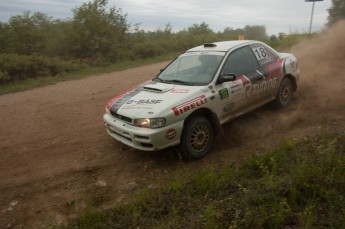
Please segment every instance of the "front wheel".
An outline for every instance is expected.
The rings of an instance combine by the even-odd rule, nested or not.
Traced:
[[[275,106],[278,107],[286,107],[291,102],[294,90],[292,82],[289,78],[284,78],[281,82],[276,99],[274,102]]]
[[[187,158],[192,160],[198,159],[202,157],[209,152],[211,148],[213,143],[214,133],[212,126],[210,122],[207,118],[201,116],[197,116],[188,121],[187,125],[184,128],[181,141],[181,147],[182,155]]]

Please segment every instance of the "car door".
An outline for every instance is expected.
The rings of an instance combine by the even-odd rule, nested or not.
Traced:
[[[256,94],[255,87],[257,84],[264,80],[264,75],[259,71],[260,67],[256,58],[254,54],[249,46],[245,46],[231,52],[228,56],[225,62],[221,71],[220,76],[227,74],[233,74],[236,76],[236,80],[230,82],[226,82],[222,83],[216,85],[216,90],[218,91],[220,100],[221,102],[219,111],[222,112],[223,116],[230,116],[230,118],[239,115],[255,106],[258,101],[260,101],[260,97]]]
[[[255,43],[250,45],[250,49],[251,48],[260,66],[259,72],[264,76],[264,80],[256,86],[256,93],[259,94],[263,102],[266,102],[273,99],[275,95],[277,84],[281,77],[281,62],[279,56],[269,47],[262,43]]]

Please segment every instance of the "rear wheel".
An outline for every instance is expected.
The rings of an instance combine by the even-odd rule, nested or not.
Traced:
[[[281,82],[276,99],[274,102],[275,106],[278,107],[286,107],[291,102],[294,90],[292,82],[289,78],[284,78]]]
[[[209,152],[212,146],[214,137],[214,133],[213,128],[210,122],[207,118],[201,116],[197,116],[192,118],[187,124],[184,128],[182,137],[181,142],[181,150],[183,156],[189,159],[198,159],[202,157]]]

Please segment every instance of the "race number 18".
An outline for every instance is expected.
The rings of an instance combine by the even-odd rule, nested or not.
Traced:
[[[259,46],[261,47],[258,47],[254,49],[253,50],[258,60],[259,60],[263,59],[267,57],[267,54],[265,48],[263,46]]]

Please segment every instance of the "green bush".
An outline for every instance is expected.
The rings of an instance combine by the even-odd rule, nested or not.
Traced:
[[[2,85],[13,82],[20,81],[31,78],[43,77],[48,76],[55,76],[62,73],[71,71],[82,67],[82,65],[80,64],[62,60],[57,58],[52,58],[36,56],[31,55],[31,56],[15,54],[0,54],[0,84]]]
[[[160,55],[164,52],[164,48],[157,44],[148,42],[143,42],[145,43],[138,43],[134,44],[133,49],[134,55],[138,58],[144,59],[149,58]]]
[[[0,71],[0,84],[3,82],[8,82],[10,79],[10,77],[7,72]]]

